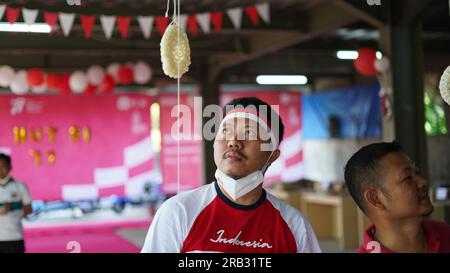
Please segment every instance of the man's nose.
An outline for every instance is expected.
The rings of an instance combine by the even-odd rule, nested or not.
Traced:
[[[428,187],[428,181],[421,176],[420,175],[416,175],[416,182],[419,188],[426,187]]]
[[[235,136],[233,139],[229,140],[228,141],[228,148],[231,149],[240,149],[242,148],[242,144],[241,141],[237,140]]]

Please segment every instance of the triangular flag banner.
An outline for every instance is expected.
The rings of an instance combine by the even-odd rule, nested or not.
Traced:
[[[7,21],[11,24],[15,24],[13,23],[17,22],[20,13],[20,9],[18,8],[12,8],[8,6],[6,6]]]
[[[96,17],[92,16],[81,15],[81,21],[84,32],[85,39],[86,38],[90,38],[92,34],[92,31],[95,20],[95,18]]]
[[[257,26],[258,24],[259,26],[259,20],[258,13],[256,7],[257,6],[248,6],[250,7],[246,7],[245,10],[246,13],[253,25]]]
[[[131,21],[131,17],[127,16],[128,17],[117,17],[117,22],[118,28],[120,32],[122,39],[126,39],[130,25]]]
[[[235,29],[240,29],[242,20],[242,8],[234,8],[232,9],[228,9],[227,12],[228,15],[233,24]]]
[[[157,16],[155,20],[161,36],[163,36],[164,33],[166,29],[169,24],[169,17]]]
[[[211,20],[215,30],[217,31],[215,32],[221,32],[222,28],[223,17],[223,13],[221,12],[212,12],[211,15]]]
[[[204,33],[210,33],[210,13],[208,12],[206,13],[197,14],[196,17],[199,24]]]
[[[188,17],[188,16],[184,14],[181,14],[179,17],[179,25],[185,32],[186,30],[187,23]]]
[[[71,13],[62,13],[62,11],[59,15],[59,19],[61,27],[65,36],[67,37],[70,33],[72,28],[75,17],[75,14]]]
[[[51,32],[53,32],[55,26],[56,26],[58,19],[58,13],[56,12],[45,12],[44,10],[44,19],[47,24],[51,27]]]
[[[4,14],[5,9],[5,5],[0,5],[0,20],[1,20]]]
[[[107,39],[110,39],[112,35],[114,28],[116,16],[106,15],[101,15],[100,18],[101,24],[104,32]]]
[[[38,10],[29,9],[25,8],[22,8],[22,13],[24,20],[24,22],[28,25],[32,25],[36,20],[38,14]]]
[[[193,35],[196,35],[197,33],[197,22],[196,17],[195,15],[191,15],[190,17],[189,15],[187,22],[187,26]]]
[[[150,38],[153,25],[154,17],[152,16],[138,16],[137,19],[140,27],[143,34],[146,39]]]
[[[269,3],[266,2],[266,3],[257,4],[256,7],[257,11],[259,15],[267,25],[268,24],[270,23],[270,14]]]

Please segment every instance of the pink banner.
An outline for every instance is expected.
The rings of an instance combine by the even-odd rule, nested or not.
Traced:
[[[31,95],[27,96],[0,95],[0,151],[5,151],[11,154],[13,162],[12,176],[23,181],[29,186],[33,199],[51,200],[62,199],[70,200],[95,198],[111,194],[117,194],[129,196],[138,196],[143,190],[144,184],[152,180],[153,168],[153,157],[150,134],[150,111],[151,97],[143,95],[131,94],[130,95],[72,96]]]
[[[162,94],[159,96],[160,108],[160,125],[162,138],[161,161],[161,171],[163,179],[162,190],[166,193],[175,193],[180,190],[182,191],[196,188],[203,184],[201,167],[202,163],[202,157],[201,153],[202,149],[201,132],[201,104],[194,106],[194,95],[186,94],[181,94],[180,98],[182,118],[181,120],[186,121],[184,124],[190,124],[190,128],[185,127],[181,121],[180,125],[182,126],[181,130],[180,151],[180,183],[178,186],[177,163],[177,122],[177,98],[176,94]],[[196,107],[198,111],[193,111]]]
[[[270,184],[280,182],[293,182],[303,177],[303,154],[302,141],[303,137],[301,119],[301,96],[299,92],[280,91],[275,90],[271,91],[236,91],[226,92],[222,95],[221,100],[222,105],[226,104],[234,98],[245,97],[256,97],[264,101],[270,105],[274,105],[279,107],[279,113],[282,119],[285,128],[283,140],[280,145],[281,155],[269,168],[265,176],[265,184]]]

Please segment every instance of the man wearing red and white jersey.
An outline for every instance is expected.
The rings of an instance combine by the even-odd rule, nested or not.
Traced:
[[[406,154],[397,142],[381,142],[371,144],[363,147],[350,158],[345,167],[345,178],[348,190],[358,206],[369,218],[373,224],[364,232],[364,241],[356,252],[360,253],[450,253],[450,226],[445,223],[427,219],[434,209],[430,199],[428,181],[423,178],[415,164]]]
[[[280,156],[279,143],[282,139],[284,128],[280,117],[268,104],[256,98],[241,98],[231,101],[225,108],[225,116],[220,125],[219,130],[214,142],[214,160],[217,167],[215,182],[191,191],[179,194],[166,201],[157,212],[149,229],[142,252],[221,252],[244,253],[321,252],[315,235],[309,223],[300,212],[266,192],[262,186],[265,171]]]

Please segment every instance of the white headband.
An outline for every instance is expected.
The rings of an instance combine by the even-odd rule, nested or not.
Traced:
[[[232,111],[231,111],[225,116],[220,125],[221,126],[228,120],[238,118],[246,118],[252,120],[256,122],[263,127],[265,131],[269,134],[270,137],[273,150],[274,152],[278,147],[278,140],[271,129],[268,125],[266,121],[259,117],[255,114],[251,112],[246,109],[236,109]]]

